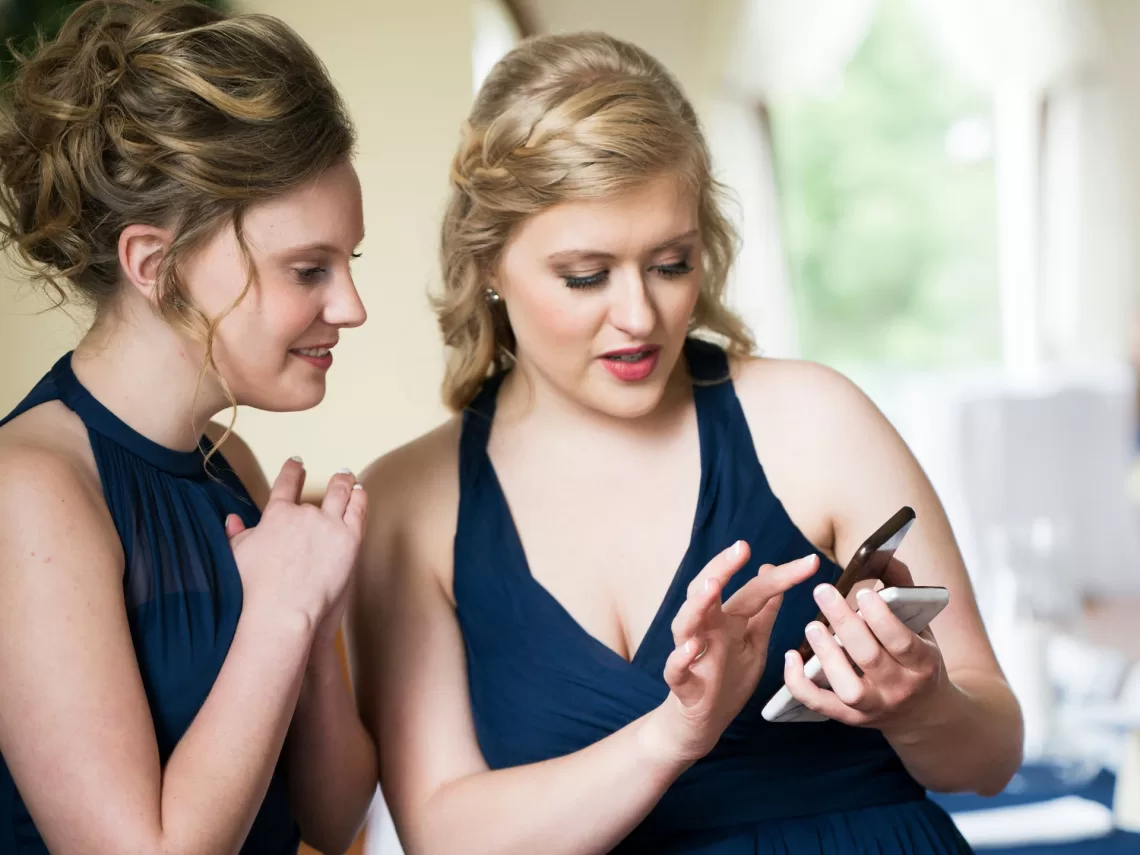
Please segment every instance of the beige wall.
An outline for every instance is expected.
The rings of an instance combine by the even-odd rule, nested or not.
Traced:
[[[0,254],[0,417],[7,414],[24,396],[51,365],[62,353],[74,346],[87,326],[87,314],[82,311],[47,311],[51,306],[42,289],[32,287],[28,281],[15,270],[9,259]]]
[[[242,8],[273,13],[293,25],[324,59],[345,96],[361,136],[357,165],[364,189],[367,238],[356,266],[358,285],[369,312],[369,323],[342,336],[325,403],[313,411],[293,414],[262,413],[242,408],[237,427],[271,472],[292,453],[305,456],[313,486],[344,465],[358,469],[380,453],[420,433],[446,416],[438,397],[443,352],[425,294],[437,282],[436,236],[446,185],[448,165],[460,123],[471,101],[471,14],[468,0],[422,0],[415,2],[344,0],[335,3],[307,0],[242,0]],[[0,410],[8,411],[62,352],[76,343],[83,326],[58,312],[36,316],[44,303],[16,279],[0,269]]]

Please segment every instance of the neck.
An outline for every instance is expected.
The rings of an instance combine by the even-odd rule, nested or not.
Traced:
[[[134,430],[162,446],[177,450],[192,450],[197,447],[206,423],[229,403],[211,375],[201,375],[205,348],[193,342],[159,317],[147,303],[127,295],[116,307],[101,314],[75,350],[72,365],[78,379],[95,398]]]
[[[610,415],[587,406],[548,383],[522,359],[504,381],[497,400],[496,414],[507,422],[525,420],[554,435],[582,437],[602,433],[609,439],[624,437],[639,445],[648,438],[673,434],[680,422],[689,419],[692,399],[691,380],[685,358],[681,356],[673,368],[662,398],[652,410],[640,416],[630,418]]]

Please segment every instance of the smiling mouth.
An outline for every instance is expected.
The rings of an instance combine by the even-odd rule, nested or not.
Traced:
[[[321,358],[329,355],[332,348],[324,347],[319,347],[317,348],[299,348],[292,350],[297,354],[314,358]]]

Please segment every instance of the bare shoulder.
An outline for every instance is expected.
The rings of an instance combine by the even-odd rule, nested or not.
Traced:
[[[204,433],[209,442],[216,444],[217,448],[259,508],[264,508],[270,489],[267,478],[252,449],[236,432],[230,431],[227,436],[227,427],[211,421],[207,426]]]
[[[834,449],[839,453],[861,447],[865,442],[894,441],[898,436],[870,398],[854,383],[838,371],[817,363],[801,360],[760,358],[746,358],[733,361],[733,378],[737,394],[758,444],[771,445],[771,451],[782,454],[790,451],[824,453]]]
[[[23,413],[0,429],[0,482],[5,485],[4,489],[28,490],[65,485],[72,489],[98,495],[102,503],[99,475],[86,427],[76,414],[59,401],[50,401]]]
[[[122,548],[104,498],[100,478],[84,425],[75,414],[58,402],[48,402],[22,415],[0,430],[0,516],[6,536],[0,537],[0,568],[11,570],[26,565],[26,555],[53,552],[59,540],[88,551],[93,564],[114,568],[121,565]],[[98,562],[96,555],[108,560]]]
[[[779,415],[790,418],[797,414],[803,419],[867,415],[877,410],[869,399],[846,375],[824,365],[806,360],[748,357],[733,360],[733,377],[739,398],[746,409],[761,405],[780,408]]]
[[[459,443],[462,419],[455,417],[426,434],[386,454],[368,466],[359,477],[369,497],[369,523],[364,548],[365,570],[382,567],[407,571],[423,568],[435,575],[446,590],[450,591],[451,553],[459,502]]]

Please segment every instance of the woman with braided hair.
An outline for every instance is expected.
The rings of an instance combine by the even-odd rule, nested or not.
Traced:
[[[734,243],[694,111],[663,67],[636,47],[599,34],[534,37],[506,56],[490,74],[475,102],[451,174],[452,192],[442,228],[443,289],[436,305],[449,360],[442,393],[455,419],[373,464],[363,478],[373,503],[349,620],[361,711],[379,746],[381,785],[408,853],[497,853],[896,853],[944,855],[969,851],[947,815],[926,798],[924,788],[996,792],[1020,763],[1020,714],[987,641],[950,528],[926,477],[892,428],[850,382],[819,366],[750,356],[754,344],[723,298]],[[919,583],[947,586],[952,596],[932,635],[912,633],[871,593],[857,616],[830,584],[861,541],[904,503],[917,508],[918,520],[901,552]],[[795,647],[821,607],[860,670],[816,624],[808,632],[835,689],[826,692],[807,681]],[[802,702],[833,720],[823,724],[769,724],[760,710],[784,681]]]
[[[357,715],[333,646],[364,525],[366,499],[349,473],[333,477],[321,509],[298,502],[305,471],[298,458],[285,464],[271,490],[247,447],[209,419],[239,403],[277,412],[311,408],[321,401],[337,335],[366,318],[348,266],[363,231],[360,189],[351,161],[355,137],[341,100],[318,59],[292,30],[273,17],[225,15],[188,0],[94,0],[75,9],[57,38],[22,58],[0,115],[0,239],[60,300],[78,298],[94,308],[94,326],[0,425],[0,849],[6,855],[200,855],[296,853],[301,837],[328,854],[349,847],[372,799],[376,776],[373,744]]]

